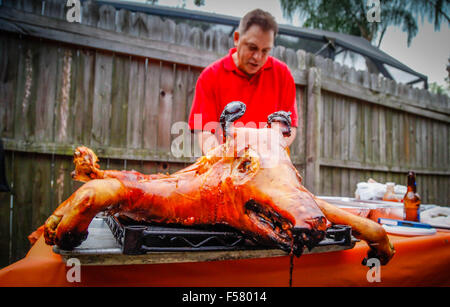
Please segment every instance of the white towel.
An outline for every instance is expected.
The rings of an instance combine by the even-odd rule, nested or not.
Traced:
[[[436,206],[436,207],[426,210],[425,210],[420,213],[420,218],[421,222],[430,224],[436,226],[446,227],[450,227],[450,208],[446,207],[444,207]]]

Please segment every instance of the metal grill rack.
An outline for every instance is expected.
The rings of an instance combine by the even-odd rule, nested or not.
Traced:
[[[259,246],[248,240],[244,236],[238,232],[230,230],[203,229],[180,227],[172,227],[160,226],[138,223],[123,222],[116,216],[109,216],[105,221],[122,249],[123,254],[134,255],[144,254],[148,252],[172,252],[195,251],[217,251],[240,250],[270,249],[265,247]],[[325,239],[320,242],[317,246],[329,246],[333,245],[342,246],[352,246],[356,240],[351,236],[351,227],[344,225],[335,225],[327,230]]]

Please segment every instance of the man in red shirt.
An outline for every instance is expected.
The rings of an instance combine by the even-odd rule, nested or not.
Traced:
[[[198,78],[196,88],[195,95],[189,119],[189,125],[190,129],[197,131],[198,140],[204,153],[218,145],[219,141],[214,135],[217,131],[220,114],[226,105],[233,101],[242,101],[246,106],[246,112],[234,125],[239,126],[262,128],[267,122],[267,116],[277,111],[286,111],[291,112],[292,129],[291,134],[287,139],[288,147],[296,137],[296,128],[298,124],[295,83],[293,78],[286,64],[268,55],[274,44],[274,40],[278,30],[278,26],[271,14],[260,9],[256,9],[246,14],[241,21],[238,31],[234,32],[234,41],[235,47],[230,50],[228,55],[208,66]]]

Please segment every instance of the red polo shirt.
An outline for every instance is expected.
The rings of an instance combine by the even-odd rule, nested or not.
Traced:
[[[197,80],[195,94],[189,118],[189,128],[195,130],[205,130],[210,131],[217,128],[217,123],[225,106],[232,101],[240,101],[246,104],[246,113],[234,124],[259,128],[267,122],[267,117],[274,112],[282,110],[291,112],[292,127],[297,127],[298,123],[295,83],[287,65],[277,59],[270,56],[263,67],[254,75],[249,77],[236,67],[231,55],[236,52],[236,48],[231,48],[228,55],[206,67]],[[198,116],[201,115],[201,124]]]

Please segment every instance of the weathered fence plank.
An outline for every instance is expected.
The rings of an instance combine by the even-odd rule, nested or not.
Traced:
[[[292,152],[292,157],[297,157],[296,161],[294,161],[294,164],[304,164],[305,150],[305,128],[306,106],[306,99],[304,99],[304,94],[305,88],[300,86],[297,89],[297,95],[296,99],[297,103],[298,125],[297,130],[297,134],[296,138],[291,146],[294,150]],[[322,122],[324,121],[323,112],[321,112],[319,121]],[[323,123],[320,129],[323,130]]]
[[[129,94],[128,99],[128,103],[127,134],[127,148],[141,148],[142,142],[142,128],[144,97],[145,64],[145,62],[140,59],[132,59],[130,65]]]
[[[380,108],[379,113],[379,131],[377,131],[377,132],[379,136],[379,154],[380,154],[379,158],[379,162],[382,166],[386,164],[386,122],[385,118],[386,114],[386,109],[382,108]]]
[[[64,156],[54,155],[52,161],[52,169],[53,185],[51,185],[51,206],[50,210],[54,210],[76,190],[75,183],[71,176],[71,172],[73,171],[73,164],[72,157]]]
[[[372,115],[371,119],[372,125],[371,130],[372,128],[371,135],[371,140],[368,141],[372,143],[372,161],[375,163],[379,164],[380,160],[380,153],[379,148],[380,150],[379,137],[379,107],[375,105],[371,108],[372,110]]]
[[[321,82],[320,75],[317,69],[313,68],[309,70],[308,79],[307,108],[307,113],[306,150],[306,158],[305,173],[306,179],[304,185],[314,193],[319,191],[320,183],[319,177],[320,167],[318,159],[320,154],[320,121],[319,123],[321,104]]]
[[[406,122],[408,138],[409,143],[408,144],[409,156],[408,154],[409,160],[409,164],[411,168],[417,166],[417,164],[415,158],[416,155],[415,150],[416,149],[415,142],[416,138],[415,125],[414,120],[410,114],[406,114]]]
[[[406,167],[408,162],[407,150],[409,150],[406,145],[406,137],[405,126],[404,122],[405,114],[403,113],[399,113],[398,132],[398,138],[399,158]]]
[[[58,48],[54,46],[49,47],[42,45],[38,48],[38,60],[36,68],[39,78],[34,79],[37,88],[36,93],[35,109],[33,113],[35,114],[34,139],[37,142],[44,142],[53,141],[54,137],[54,129],[53,124],[55,108],[56,88],[56,77],[57,63],[56,59],[58,54]]]
[[[45,0],[45,6],[43,12],[43,14],[49,17],[59,19],[65,19],[66,15],[65,14],[65,4],[67,4],[63,1],[57,0]]]
[[[14,167],[13,172],[14,184],[14,202],[12,214],[12,233],[10,243],[11,241],[11,261],[14,262],[24,257],[30,246],[27,237],[33,227],[32,221],[33,217],[33,187],[33,172],[34,156],[26,153],[14,153]]]
[[[171,132],[172,113],[174,109],[173,103],[174,85],[174,66],[169,64],[163,63],[161,69],[160,89],[159,96],[159,103],[158,110],[159,114],[158,119],[158,153],[169,153],[170,151]]]
[[[73,65],[73,57],[72,50],[61,47],[58,50],[58,54],[57,71],[56,75],[61,77],[56,79],[57,83],[56,88],[55,110],[54,114],[55,120],[55,141],[59,143],[73,143],[73,122],[74,120],[72,111],[73,95],[72,87],[73,83],[72,81],[76,76],[75,65]]]
[[[341,127],[340,131],[341,137],[340,160],[349,160],[349,140],[350,136],[349,116],[349,104],[346,100],[342,100],[341,104],[340,119],[341,123]],[[341,173],[340,184],[341,182],[341,190],[340,195],[348,195],[350,187],[349,186],[349,174],[348,169],[344,169]]]
[[[52,186],[54,183],[54,171],[52,168],[53,161],[53,156],[37,154],[33,159],[32,177],[29,178],[31,185],[32,192],[31,193],[31,224],[28,228],[22,227],[21,231],[29,234],[43,224],[48,217],[48,212],[52,212],[54,206],[52,202]]]
[[[115,147],[125,147],[127,144],[127,131],[129,100],[128,101],[129,93],[129,86],[132,79],[130,79],[130,57],[122,56],[115,53],[113,61],[112,86],[111,93],[111,134],[112,136],[110,144]]]
[[[24,118],[22,122],[18,121],[14,121],[14,140],[25,140],[29,134],[29,126],[30,124],[28,114],[29,104],[31,93],[31,87],[33,75],[32,74],[32,64],[31,66],[32,56],[31,51],[23,41],[17,41],[19,47],[17,52],[18,62],[16,96],[13,109],[14,111],[14,119],[19,118]]]
[[[372,163],[373,161],[373,152],[372,131],[372,119],[373,121],[372,115],[372,106],[370,105],[366,105],[364,109],[364,161],[367,163]]]
[[[91,134],[93,118],[92,114],[93,110],[94,85],[95,75],[95,56],[94,52],[82,49],[78,49],[76,62],[77,68],[77,74],[74,86],[75,95],[74,110],[74,142],[78,144],[91,144]]]
[[[332,134],[331,138],[332,142],[332,156],[340,160],[342,160],[341,158],[341,154],[340,150],[341,146],[341,124],[342,126],[340,107],[339,101],[335,95],[332,95],[330,100],[332,104]]]
[[[333,105],[328,96],[324,96],[322,100],[323,110],[322,118],[323,118],[322,124],[321,126],[323,133],[321,133],[322,137],[322,157],[327,158],[332,158],[332,145],[333,145],[331,136],[333,131],[332,127],[333,123],[332,111]]]
[[[98,5],[93,1],[83,1],[82,6],[82,15],[81,22],[84,24],[91,26],[97,26],[99,18],[99,14]]]
[[[0,267],[10,262],[10,253],[11,251],[10,246],[11,240],[10,235],[11,219],[11,212],[10,210],[13,198],[13,192],[0,192]],[[14,163],[13,153],[9,151],[5,151],[5,172],[6,178],[10,188],[12,189],[14,188],[13,175],[13,161]]]
[[[174,106],[171,123],[173,124],[182,122],[187,123],[188,117],[186,113],[187,95],[187,78],[188,70],[186,66],[175,65],[175,76],[174,93],[173,102]],[[179,137],[183,134],[184,138],[184,131],[175,129],[173,132],[171,126],[171,145],[175,139]],[[183,153],[189,153],[183,148],[179,148],[179,150],[183,150]]]
[[[351,100],[350,102],[349,111],[349,119],[348,117],[349,125],[349,137],[348,141],[349,151],[349,160],[356,161],[358,161],[359,153],[360,149],[359,148],[359,141],[358,116],[358,105],[354,102],[356,101]]]
[[[112,70],[113,66],[112,58],[109,54],[105,54],[100,52],[96,52],[95,59],[95,75],[94,96],[92,110],[92,118],[91,145],[110,145],[110,133],[111,103]]]
[[[187,78],[188,72],[187,67],[178,65],[176,65],[175,76],[174,94],[174,98],[173,102],[176,107],[173,111],[172,122],[174,123],[180,121],[187,121],[188,115],[186,111],[187,97]]]
[[[8,38],[0,42],[0,134],[13,139],[14,133],[14,104],[17,93],[16,87],[17,87],[19,67],[19,57],[20,53],[18,41],[16,39]]]
[[[392,114],[389,110],[385,110],[385,136],[386,144],[385,142],[386,154],[386,165],[393,165],[393,123]]]
[[[158,125],[159,103],[159,95],[161,63],[159,62],[148,60],[147,62],[145,80],[145,103],[143,107],[143,147],[150,150],[156,151],[158,143]]]

